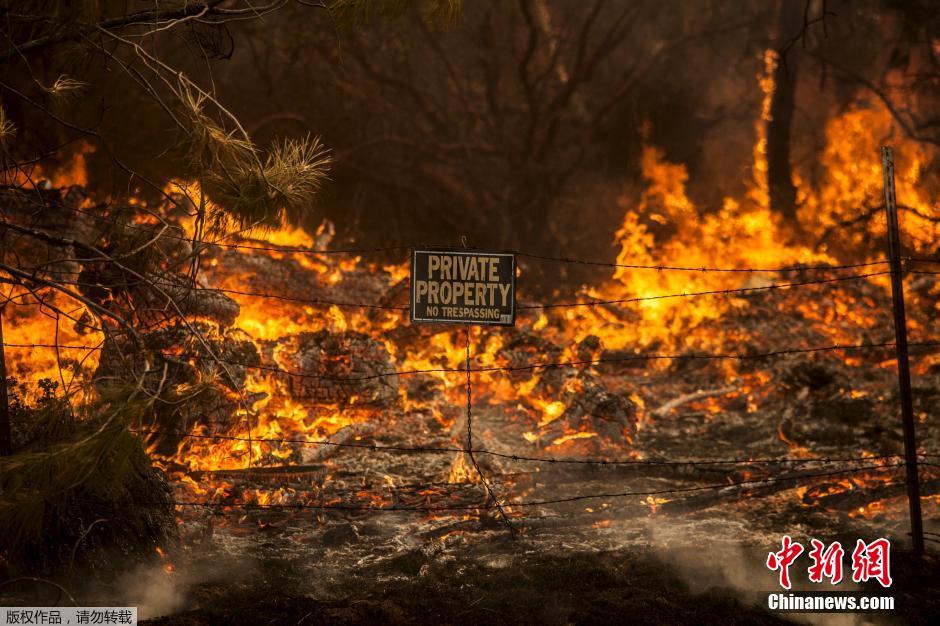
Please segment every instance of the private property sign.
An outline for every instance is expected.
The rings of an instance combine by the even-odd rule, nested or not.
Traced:
[[[414,249],[412,254],[410,315],[413,322],[459,323],[481,325],[515,325],[515,259],[512,253],[459,250],[422,250]]]

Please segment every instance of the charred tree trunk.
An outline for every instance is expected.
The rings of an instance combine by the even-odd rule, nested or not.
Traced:
[[[11,435],[9,403],[7,389],[7,379],[5,363],[5,353],[3,345],[3,338],[2,315],[4,307],[0,307],[0,456],[7,456],[12,454],[12,439]]]
[[[781,0],[778,22],[778,37],[781,42],[778,61],[773,77],[775,88],[771,98],[770,117],[766,124],[767,179],[771,211],[783,217],[789,225],[796,226],[796,189],[793,182],[790,158],[790,144],[792,124],[794,113],[798,71],[798,56],[792,48],[793,37],[799,37],[805,0]]]

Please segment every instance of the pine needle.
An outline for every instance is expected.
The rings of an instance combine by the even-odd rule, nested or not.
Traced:
[[[79,93],[87,87],[87,83],[73,79],[63,74],[58,77],[50,86],[40,86],[52,97],[60,100],[67,101]]]
[[[9,144],[16,135],[17,129],[15,125],[7,116],[5,111],[1,105],[0,108],[0,147],[4,152],[8,152]]]
[[[328,171],[331,160],[318,139],[309,137],[303,140],[289,140],[275,146],[266,156],[250,141],[224,129],[204,112],[205,98],[187,92],[184,96],[184,108],[189,130],[183,145],[189,175],[200,182],[203,190],[211,201],[221,212],[213,216],[215,229],[225,230],[230,219],[237,228],[261,227],[276,228],[286,222],[296,225],[311,208]]]
[[[56,559],[56,552],[71,547],[76,523],[81,524],[82,512],[94,506],[115,508],[126,507],[135,494],[146,493],[153,501],[161,498],[146,480],[151,466],[140,439],[129,432],[128,425],[137,421],[150,410],[151,400],[145,395],[122,386],[107,390],[97,401],[81,408],[80,420],[74,420],[66,399],[49,399],[34,409],[28,418],[40,423],[42,436],[28,447],[10,456],[0,457],[0,543],[10,558],[30,554],[31,558]],[[133,537],[155,520],[153,509],[142,512],[128,509],[125,514],[126,535]],[[120,522],[110,526],[112,533]],[[144,514],[147,519],[134,519]]]

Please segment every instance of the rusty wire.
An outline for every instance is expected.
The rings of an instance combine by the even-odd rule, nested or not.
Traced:
[[[536,260],[614,268],[709,273],[771,273],[809,271],[827,271],[863,268],[889,264],[889,260],[883,259],[859,263],[843,264],[793,264],[769,267],[740,267],[692,266],[657,264],[632,264],[545,255],[516,250],[508,250],[517,256]],[[233,243],[196,241],[197,245],[204,249],[214,247],[260,251],[266,251],[290,254],[344,254],[355,255],[410,250],[416,247],[443,247],[435,244],[421,244],[367,248],[363,247],[357,248],[320,249],[301,246],[280,246]],[[127,223],[97,215],[89,211],[65,206],[60,209],[88,216],[102,223],[119,224],[127,228],[138,229],[147,229],[146,225]],[[192,238],[164,233],[161,238],[193,243]],[[934,260],[905,257],[910,260],[926,262],[936,262]]]
[[[895,347],[895,343],[890,341],[856,344],[837,344],[807,348],[793,348],[757,353],[689,353],[667,354],[639,354],[604,358],[536,363],[514,366],[493,366],[470,368],[472,373],[491,372],[511,372],[568,367],[576,367],[608,363],[666,360],[756,360],[798,354],[809,354],[843,350],[859,350]],[[357,382],[399,376],[437,373],[448,374],[466,372],[464,368],[435,368],[392,371],[355,377],[339,377],[314,374],[287,369],[272,365],[246,363],[212,356],[190,353],[165,353],[154,350],[152,354],[171,360],[205,360],[224,363],[252,370],[263,371],[303,379],[337,382]],[[24,348],[49,348],[100,351],[106,349],[101,346],[62,345],[42,343],[3,343],[5,347]],[[940,346],[940,341],[908,342],[911,347],[931,347]],[[140,350],[129,350],[126,354],[140,353]]]
[[[471,338],[469,324],[465,329],[466,351],[466,396],[467,400],[466,409],[467,430],[466,453],[500,518],[503,523],[508,529],[512,538],[516,537],[516,530],[506,513],[504,508],[494,491],[490,483],[477,462],[473,447],[472,432],[473,417],[472,412],[471,352]]]
[[[614,299],[596,299],[577,302],[519,305],[516,310],[528,310],[598,306],[602,305],[625,304],[667,299],[709,296],[728,296],[816,285],[858,280],[891,274],[887,271],[883,271],[790,282],[776,283],[758,286],[673,293]],[[301,304],[325,306],[335,306],[339,308],[362,308],[393,311],[401,314],[409,310],[409,306],[331,300],[326,298],[312,298],[226,288],[197,286],[196,284],[185,285],[155,278],[147,281],[139,280],[115,287],[120,288],[130,288],[140,284],[152,284],[170,288],[182,288],[190,292],[216,293],[276,300]],[[101,288],[101,285],[78,281],[56,281],[60,284],[82,287]],[[925,274],[931,272],[911,272]]]
[[[514,535],[516,530],[476,461],[475,454],[488,455],[514,461],[611,466],[682,466],[755,465],[868,462],[902,457],[898,454],[874,456],[808,459],[790,459],[643,460],[571,459],[520,455],[472,448],[472,374],[483,372],[509,372],[561,367],[574,367],[616,362],[667,360],[746,360],[830,351],[873,349],[895,347],[894,342],[885,342],[784,349],[760,353],[678,354],[639,354],[614,357],[507,366],[471,367],[470,338],[468,332],[466,368],[438,368],[395,371],[356,377],[335,377],[294,371],[271,365],[243,363],[204,355],[152,353],[171,359],[208,359],[232,365],[305,379],[351,382],[387,377],[431,373],[465,373],[467,378],[467,447],[413,447],[297,439],[271,439],[188,433],[172,433],[182,437],[270,443],[291,443],[305,445],[324,445],[404,452],[463,453],[468,455],[488,495],[487,503],[475,506],[356,506],[337,504],[270,504],[173,501],[174,506],[207,507],[221,509],[330,509],[352,511],[430,511],[495,509]],[[668,495],[825,477],[857,472],[896,469],[905,465],[901,462],[889,465],[869,465],[827,472],[762,478],[683,488],[587,494],[553,499],[507,503],[507,507],[534,507],[592,499]],[[664,271],[753,273],[766,272],[832,271],[869,267],[886,264],[885,260],[839,265],[796,265],[776,267],[699,267],[613,263],[533,254],[516,251],[517,256],[538,260],[618,268]],[[860,279],[889,274],[883,271],[763,286],[670,294],[622,299],[519,306],[521,310],[628,303],[669,298],[738,294]],[[360,254],[408,250],[410,246],[327,250],[323,249],[215,242],[196,242],[198,246],[305,254]],[[407,307],[292,297],[275,294],[174,284],[197,290],[314,304],[405,311]],[[75,346],[38,343],[27,344],[3,343],[6,347],[102,350],[102,346]],[[74,210],[105,222],[119,223],[79,209]],[[939,346],[940,342],[910,342],[910,346]],[[909,261],[935,263],[932,259],[905,257]],[[136,430],[132,433],[160,435],[161,431]],[[163,234],[167,238],[190,242],[189,238]],[[923,453],[917,456],[932,458],[940,455]],[[940,467],[940,463],[921,463],[930,467]],[[147,228],[139,225],[123,224],[131,228]]]
[[[507,508],[525,508],[561,504],[596,499],[616,499],[647,496],[661,496],[745,487],[753,485],[756,489],[762,486],[785,482],[837,476],[867,471],[896,470],[905,466],[904,462],[891,465],[872,465],[815,473],[805,473],[789,476],[772,476],[764,478],[755,478],[690,487],[584,494],[559,498],[513,502],[507,504]],[[364,505],[294,503],[284,503],[212,502],[171,500],[169,504],[180,507],[250,510],[254,509],[295,510],[335,510],[351,512],[359,511],[368,512],[418,512],[486,510],[496,508],[492,502],[479,505],[446,505],[408,506],[392,505],[386,506]],[[135,503],[136,506],[165,506],[167,502],[155,502],[153,503]],[[931,467],[940,467],[940,463],[922,463],[921,465]]]
[[[567,464],[610,466],[667,467],[739,465],[807,464],[818,463],[829,464],[879,460],[904,457],[904,453],[845,457],[798,458],[794,457],[679,460],[639,459],[577,459],[562,457],[538,457],[515,453],[504,453],[473,447],[473,454],[486,455],[519,462],[536,462],[562,465]],[[262,443],[305,445],[319,445],[405,453],[438,453],[442,454],[469,453],[471,449],[454,446],[422,447],[353,442],[345,442],[291,438],[265,438],[253,437],[251,441]],[[156,429],[131,429],[132,433],[141,435],[170,436],[186,438],[248,442],[249,438],[235,435],[185,433]],[[917,456],[928,458],[940,458],[940,454],[923,452]],[[286,469],[292,466],[275,466]]]

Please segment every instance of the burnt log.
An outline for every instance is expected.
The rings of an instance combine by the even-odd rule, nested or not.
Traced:
[[[663,511],[681,513],[700,510],[718,505],[756,497],[766,497],[785,491],[808,485],[810,490],[815,485],[825,484],[832,481],[831,477],[823,477],[819,475],[831,472],[836,475],[839,470],[806,467],[785,471],[775,475],[760,478],[738,479],[739,482],[723,487],[711,489],[704,487],[702,493],[670,500],[660,505]],[[851,476],[852,472],[846,471],[844,476]]]
[[[496,365],[507,368],[506,374],[513,382],[524,382],[537,375],[543,380],[550,379],[560,384],[565,375],[561,369],[553,368],[523,369],[529,366],[560,361],[563,349],[530,330],[511,328],[505,334],[509,336],[496,355]]]
[[[114,336],[106,338],[95,375],[96,384],[102,393],[111,393],[122,386],[135,387],[140,384],[154,397],[150,414],[142,416],[137,427],[157,431],[149,436],[150,442],[157,444],[157,452],[172,454],[184,436],[200,423],[213,432],[225,432],[238,421],[237,409],[252,400],[244,398],[243,388],[249,371],[262,363],[255,345],[245,333],[236,329],[220,329],[202,321],[190,326],[181,324],[158,329],[142,335],[143,347],[130,340]]]
[[[730,394],[738,391],[738,387],[734,386],[723,387],[723,388],[707,390],[700,390],[679,396],[667,402],[651,411],[651,415],[660,418],[665,417],[675,409],[685,404],[712,397],[716,397]]]
[[[240,313],[240,306],[236,301],[219,291],[192,282],[190,278],[178,275],[152,276],[152,284],[143,284],[135,292],[136,300],[149,309],[176,311],[177,307],[184,316],[209,319],[225,326],[232,326]]]
[[[828,395],[816,394],[805,397],[797,396],[785,410],[778,430],[786,440],[815,448],[830,448],[837,449],[846,441],[853,441],[864,448],[889,453],[897,452],[888,442],[897,441],[892,436],[886,439],[885,433],[900,425],[885,424],[879,402],[871,395],[855,396],[851,390],[840,391]]]
[[[804,389],[816,392],[829,388],[845,386],[848,382],[848,378],[842,370],[846,367],[839,361],[827,359],[819,359],[808,362],[804,355],[791,355],[771,364],[771,368],[774,372],[774,380],[787,390],[798,391]]]
[[[323,462],[332,457],[344,448],[344,444],[352,444],[371,430],[371,424],[361,423],[343,427],[329,438],[329,444],[315,445],[304,445],[300,452],[302,463],[306,465]]]
[[[549,421],[541,423],[531,440],[539,446],[547,446],[560,439],[579,433],[595,433],[599,442],[615,442],[632,441],[636,433],[637,417],[636,407],[626,394],[610,392],[594,372],[595,362],[605,351],[600,338],[589,334],[573,347],[573,360],[578,364],[570,366],[531,368],[527,366],[565,361],[563,348],[526,329],[514,330],[495,356],[497,365],[508,368],[507,374],[512,381],[520,383],[538,378],[532,393],[535,397],[542,398],[556,406],[559,401],[565,408],[560,411],[554,409]]]
[[[876,485],[869,485],[849,479],[852,488],[846,488],[844,483],[835,483],[831,481],[813,486],[805,491],[802,496],[802,503],[810,505],[851,510],[856,510],[877,501],[904,496],[907,491],[907,484],[902,480],[885,481]],[[930,479],[922,479],[920,484],[922,497],[927,498],[940,493],[940,477]]]
[[[332,302],[373,305],[380,302],[386,294],[391,278],[388,273],[363,262],[354,263],[338,262],[335,256],[319,255],[298,249],[296,253],[237,249],[214,249],[207,253],[218,261],[216,268],[224,268],[224,273],[216,273],[210,265],[204,269],[210,281],[218,286],[236,288],[247,292],[273,294],[280,298],[298,300],[307,306],[328,308]],[[274,247],[270,244],[258,243],[249,245],[263,247]],[[329,280],[311,278],[328,276]],[[232,277],[237,277],[237,282],[229,283]],[[362,307],[364,312],[371,311],[370,307]]]
[[[11,223],[17,225],[28,225],[30,230],[78,242],[89,244],[97,239],[96,225],[92,218],[79,210],[87,197],[85,189],[79,186],[54,189],[43,180],[33,189],[27,190],[7,187],[0,190],[0,203]],[[16,250],[18,266],[22,269],[42,268],[39,276],[53,280],[74,282],[81,269],[80,264],[74,260],[77,256],[74,244],[66,242],[56,242],[53,238],[43,239],[0,225],[0,232],[4,237],[4,245]]]
[[[291,373],[285,374],[290,395],[309,404],[345,407],[388,408],[397,402],[400,382],[388,351],[382,343],[362,333],[350,331],[333,334],[326,329],[312,333],[305,332],[293,337],[282,339],[276,347],[278,362]]]
[[[567,437],[575,436],[580,433],[592,433],[597,436],[592,439],[592,447],[599,447],[606,443],[620,444],[633,441],[637,431],[637,406],[626,394],[609,391],[597,376],[587,371],[581,371],[567,377],[559,388],[550,390],[548,395],[543,393],[549,385],[543,385],[544,378],[536,387],[536,393],[545,397],[554,397],[566,407],[557,418],[541,425],[536,432],[535,443],[540,446],[548,446]]]

